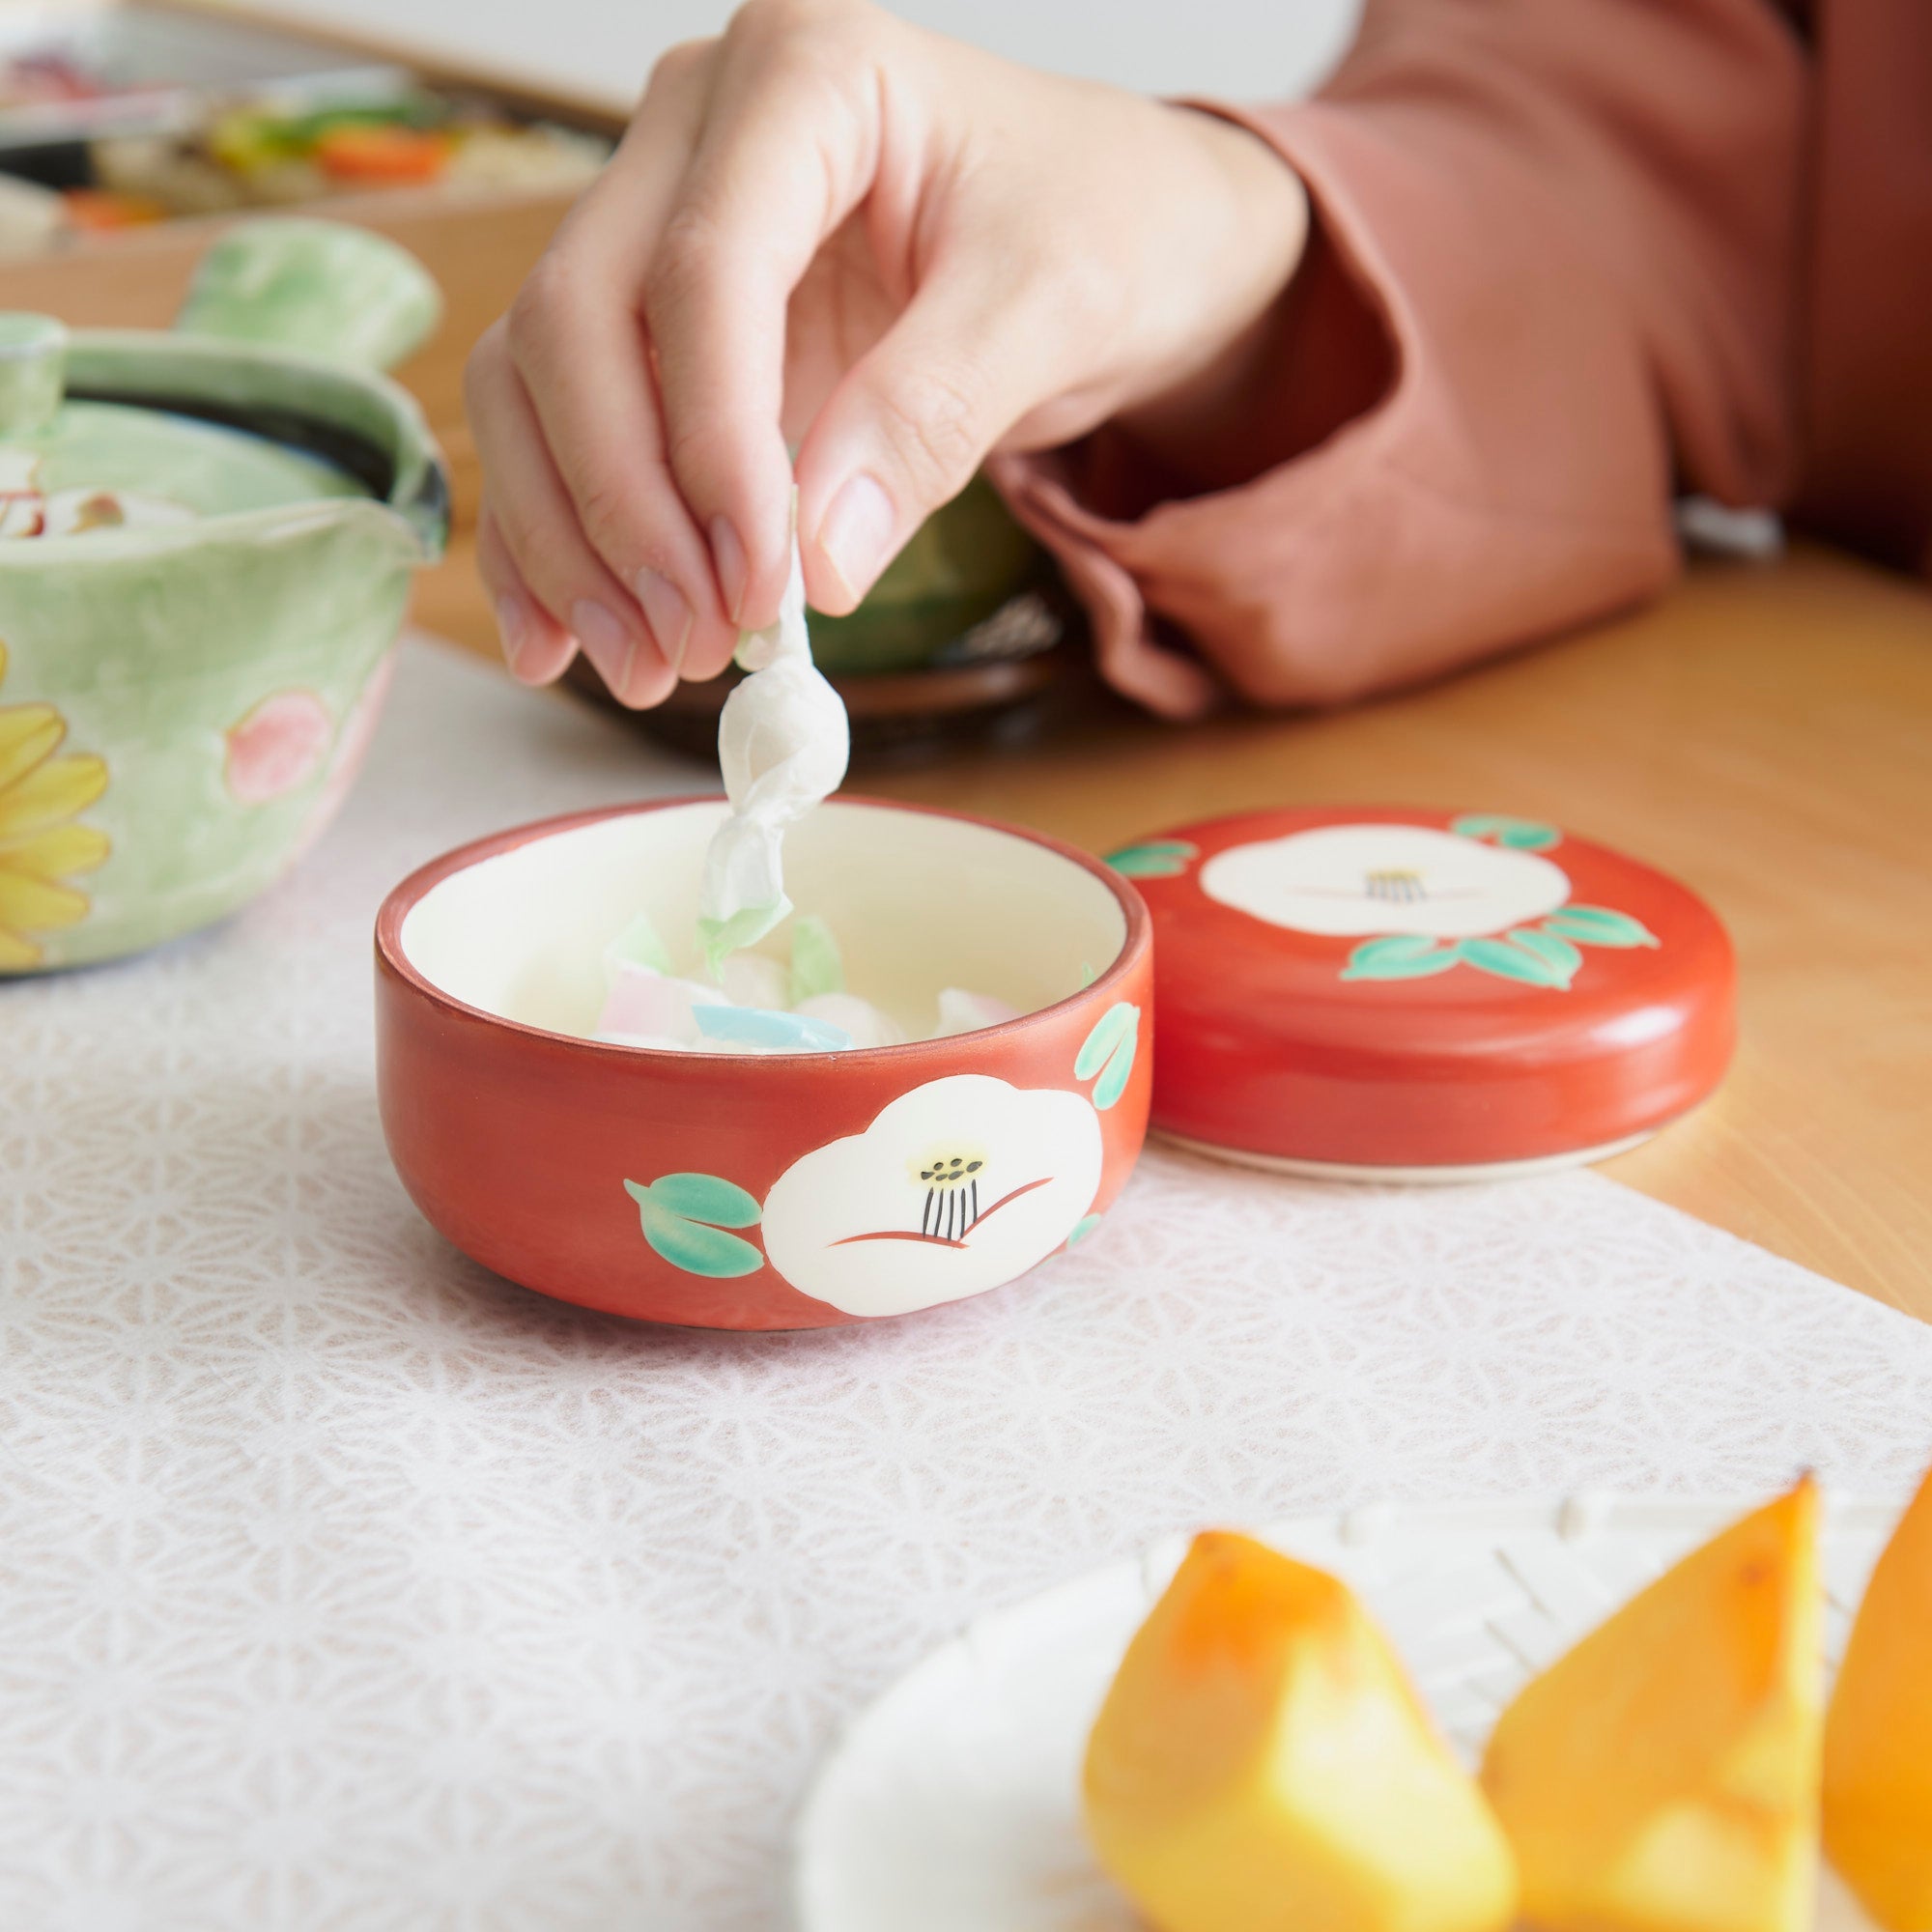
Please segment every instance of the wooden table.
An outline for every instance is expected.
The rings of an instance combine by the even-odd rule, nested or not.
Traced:
[[[1932,1317],[1932,593],[1822,551],[1801,550],[1780,565],[1706,564],[1651,611],[1412,694],[1324,718],[1242,716],[1182,730],[1105,708],[1074,729],[1022,750],[953,754],[919,769],[858,774],[863,789],[1020,820],[1098,850],[1207,814],[1274,803],[1355,800],[1500,810],[1552,821],[1625,848],[1688,881],[1721,912],[1741,960],[1743,1042],[1725,1088],[1698,1114],[1605,1169],[1619,1180],[1929,1321]],[[481,649],[495,650],[488,613],[460,554],[428,585],[419,620]]]

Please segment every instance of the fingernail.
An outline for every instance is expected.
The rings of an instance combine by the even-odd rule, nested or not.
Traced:
[[[657,643],[674,675],[680,674],[694,619],[691,606],[675,584],[656,571],[646,568],[639,572],[635,590],[648,619]]]
[[[857,598],[868,587],[885,564],[896,522],[892,502],[880,483],[864,471],[843,484],[820,526],[820,543],[847,593]]]
[[[507,592],[497,598],[495,608],[499,636],[506,662],[514,676],[519,673],[519,662],[531,638],[531,615],[528,606],[521,596]]]
[[[637,649],[637,638],[610,610],[592,600],[582,599],[572,605],[571,619],[574,634],[613,696],[622,700],[629,683]]]
[[[748,571],[745,552],[734,526],[727,518],[720,516],[713,519],[708,526],[711,545],[727,613],[733,625],[740,625],[748,584]]]

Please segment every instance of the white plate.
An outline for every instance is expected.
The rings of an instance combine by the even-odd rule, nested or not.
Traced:
[[[1093,1862],[1078,1823],[1078,1775],[1088,1733],[1128,1641],[1178,1567],[1187,1542],[1179,1537],[982,1620],[914,1668],[858,1718],[819,1772],[798,1821],[793,1899],[800,1932],[1145,1932]],[[1257,1532],[1265,1541],[1346,1578],[1388,1633],[1456,1747],[1472,1764],[1498,1712],[1523,1683],[1678,1558],[1764,1499],[1640,1501],[1581,1497],[1567,1502],[1369,1510],[1284,1522]],[[1828,1654],[1834,1666],[1871,1567],[1902,1510],[1900,1502],[1827,1501],[1824,1534]],[[1835,1894],[1821,1911],[1821,1927],[1860,1923],[1848,1900]]]

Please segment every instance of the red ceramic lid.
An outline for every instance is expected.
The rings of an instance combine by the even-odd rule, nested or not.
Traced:
[[[1495,815],[1347,807],[1262,811],[1187,826],[1110,855],[1145,895],[1155,923],[1154,1128],[1236,1158],[1328,1168],[1453,1169],[1596,1156],[1640,1138],[1700,1101],[1718,1085],[1734,1046],[1734,956],[1715,913],[1677,882],[1607,848],[1540,824]]]

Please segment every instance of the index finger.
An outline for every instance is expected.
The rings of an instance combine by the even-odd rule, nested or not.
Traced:
[[[789,568],[792,474],[781,429],[788,301],[821,246],[872,189],[879,154],[873,29],[868,15],[798,18],[796,9],[753,7],[742,11],[727,33],[698,144],[644,281],[644,311],[659,370],[667,450],[684,500],[706,529],[730,531],[746,559],[745,624],[753,629],[775,618]]]
[[[703,111],[707,63],[705,47],[677,49],[659,65],[634,126],[609,167],[568,218],[512,307],[508,327],[511,352],[589,545],[637,601],[668,661],[700,677],[723,668],[737,633],[713,571],[710,549],[685,503],[668,462],[640,301],[643,278],[677,192]]]

